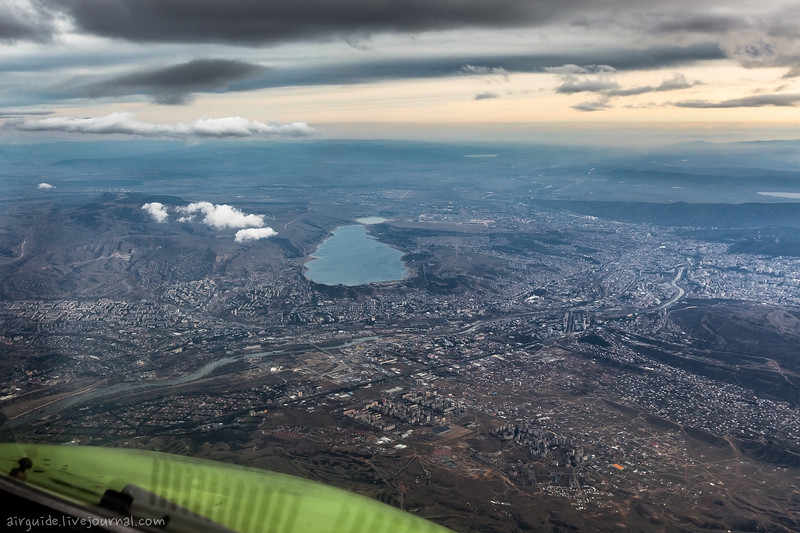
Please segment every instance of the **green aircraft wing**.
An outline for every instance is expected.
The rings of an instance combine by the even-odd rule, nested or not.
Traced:
[[[116,448],[0,443],[0,472],[22,479],[28,484],[83,505],[123,509],[127,514],[148,518],[169,516],[170,530],[235,531],[241,533],[386,533],[395,532],[444,533],[450,530],[411,514],[360,495],[319,483],[278,473],[188,457],[150,451]]]

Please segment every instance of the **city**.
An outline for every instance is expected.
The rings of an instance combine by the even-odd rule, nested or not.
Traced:
[[[4,369],[2,430],[18,441],[136,447],[195,455],[278,470],[342,486],[434,519],[456,530],[513,530],[557,525],[626,524],[666,528],[791,530],[798,525],[797,488],[800,464],[800,412],[797,363],[791,347],[800,329],[800,284],[793,258],[731,252],[729,245],[685,236],[687,229],[619,221],[549,207],[452,200],[443,205],[407,202],[402,217],[392,194],[383,207],[373,195],[345,207],[357,213],[370,203],[382,214],[393,208],[398,214],[368,229],[373,236],[401,250],[409,273],[404,280],[350,287],[320,285],[303,276],[304,255],[287,253],[286,244],[232,248],[218,240],[195,253],[177,240],[157,239],[166,254],[114,227],[104,246],[86,247],[85,256],[47,268],[83,287],[80,297],[4,298],[0,303]],[[139,199],[134,193],[105,194],[106,210],[122,212]],[[34,275],[13,274],[14,294],[37,294]],[[723,324],[731,315],[781,342],[766,342],[746,329]],[[124,295],[88,297],[120,282],[137,286]],[[313,237],[288,234],[294,248],[313,250]],[[196,233],[188,238],[208,243],[209,237]],[[286,221],[299,217],[287,207]],[[302,215],[307,227],[314,214]]]

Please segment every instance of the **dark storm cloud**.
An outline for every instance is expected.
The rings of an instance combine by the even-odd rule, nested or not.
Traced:
[[[532,55],[432,57],[361,61],[270,67],[229,59],[201,59],[162,68],[138,70],[110,77],[82,77],[61,84],[37,95],[43,99],[119,97],[129,95],[145,95],[160,103],[187,103],[196,92],[248,91],[291,86],[342,85],[399,79],[444,77],[460,75],[479,76],[498,76],[506,79],[512,73],[563,72],[566,67],[593,73],[646,69],[654,69],[725,57],[713,42],[683,47],[673,46],[656,46],[639,50],[618,48],[608,49],[597,48],[573,54],[536,54]]]
[[[362,47],[371,34],[390,32],[408,33],[466,28],[502,29],[507,28],[538,27],[550,24],[568,24],[602,30],[632,29],[648,35],[686,34],[705,35],[715,39],[743,27],[763,26],[771,21],[761,19],[751,23],[746,15],[722,15],[715,13],[715,3],[729,8],[723,0],[705,0],[701,3],[691,0],[522,0],[477,1],[473,0],[222,0],[37,0],[70,18],[80,32],[135,42],[219,43],[259,45],[289,41],[340,38]],[[789,18],[773,16],[777,20]]]
[[[289,41],[320,41],[340,39],[358,48],[369,48],[371,35],[383,33],[413,33],[442,30],[535,28],[570,25],[621,37],[633,37],[629,42],[651,43],[655,41],[678,43],[709,41],[746,67],[789,66],[784,57],[793,55],[800,27],[797,22],[800,10],[795,6],[748,3],[741,0],[601,0],[403,0],[10,0],[13,7],[0,8],[0,40],[35,39],[46,40],[57,30],[53,20],[65,20],[73,24],[74,32],[140,43],[218,43],[252,46],[277,44]],[[633,52],[630,61],[646,63],[649,59]]]
[[[691,33],[714,34],[722,34],[752,26],[748,21],[740,17],[705,14],[694,15],[692,14],[684,13],[679,16],[664,18],[655,22],[651,27],[651,30],[656,33]]]
[[[546,54],[505,56],[413,58],[405,59],[343,63],[321,66],[287,68],[271,70],[267,76],[234,84],[240,90],[302,85],[333,84],[346,84],[398,79],[451,76],[456,74],[469,75],[501,75],[505,77],[514,73],[554,72],[552,68],[560,69],[565,65],[592,65],[593,72],[608,71],[648,70],[693,63],[697,61],[720,59],[725,57],[717,45],[711,42],[683,47],[673,46],[656,46],[645,49],[594,49],[572,54]],[[478,64],[490,67],[467,67]]]
[[[244,44],[260,44],[291,40],[368,34],[374,32],[413,32],[470,27],[500,28],[529,26],[547,23],[593,3],[589,0],[546,0],[531,2],[515,0],[494,0],[490,2],[477,2],[473,0],[408,0],[400,1],[346,0],[342,1],[320,0],[44,0],[49,5],[66,13],[82,31],[102,36],[140,42],[222,42]]]
[[[337,82],[335,78],[367,80],[374,75],[376,79],[407,78],[417,76],[438,76],[460,74],[480,76],[487,75],[507,76],[512,72],[537,72],[567,64],[594,65],[611,64],[618,70],[642,70],[689,64],[699,61],[721,59],[726,57],[717,43],[706,42],[686,46],[668,45],[656,45],[641,49],[615,47],[611,48],[595,47],[570,54],[530,54],[483,56],[479,55],[375,60],[363,59],[359,62],[330,64],[320,67],[280,69],[285,77],[291,77],[293,83],[306,84],[303,79],[332,79]],[[0,58],[0,72],[34,72],[73,66],[110,66],[125,62],[134,62],[143,60],[135,53],[116,50],[114,54],[90,56],[80,55],[58,55],[52,54],[33,56]],[[277,67],[269,76],[276,81],[280,79]]]
[[[696,100],[677,102],[673,104],[678,107],[689,108],[726,108],[759,107],[771,106],[782,107],[793,107],[800,103],[800,94],[765,94],[763,95],[756,95],[717,102],[713,102],[705,100]]]
[[[183,104],[190,100],[192,92],[201,92],[224,91],[234,82],[257,77],[266,73],[268,69],[262,66],[241,61],[224,59],[198,59],[189,62],[162,68],[141,70],[95,82],[85,83],[69,90],[74,96],[101,97],[140,94],[149,95],[155,102],[163,104]]]
[[[582,67],[593,73],[634,70],[649,70],[694,63],[700,61],[722,59],[726,57],[720,48],[716,43],[701,43],[687,46],[659,45],[641,49],[624,49],[620,48],[604,49],[597,49],[578,54],[555,56],[538,56],[540,64],[539,70],[543,70],[549,67],[555,67],[573,65],[590,65],[590,67]],[[549,71],[557,73],[551,69]]]
[[[50,41],[54,29],[52,14],[38,3],[32,3],[27,6],[12,2],[0,3],[0,42],[11,42],[21,40],[28,40],[40,42]]]

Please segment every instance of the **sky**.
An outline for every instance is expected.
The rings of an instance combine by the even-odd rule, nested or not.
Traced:
[[[248,0],[4,0],[0,5],[0,139],[9,142],[33,142],[46,139],[149,138],[184,139],[287,139],[375,137],[505,140],[580,139],[636,143],[641,138],[672,140],[702,136],[725,140],[744,138],[800,138],[800,3],[795,0]]]

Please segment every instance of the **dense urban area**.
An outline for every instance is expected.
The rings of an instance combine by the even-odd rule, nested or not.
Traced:
[[[83,204],[31,204],[3,236],[1,326],[3,437],[22,441],[140,447],[230,461],[292,473],[365,493],[460,531],[616,531],[624,525],[631,531],[800,531],[800,363],[795,349],[800,338],[800,276],[794,256],[739,252],[728,241],[699,237],[697,227],[619,220],[528,198],[479,192],[450,198],[396,188],[355,192],[327,191],[314,201],[325,208],[292,203],[306,191],[284,186],[285,212],[273,215],[278,237],[241,244],[201,227],[192,231],[151,220],[141,206],[152,199],[134,192],[106,192]],[[309,255],[337,227],[374,214],[385,218],[367,228],[372,237],[403,252],[406,279],[356,286],[317,284],[303,274]],[[337,215],[330,214],[334,197],[343,202]],[[754,232],[748,242],[774,238]]]

